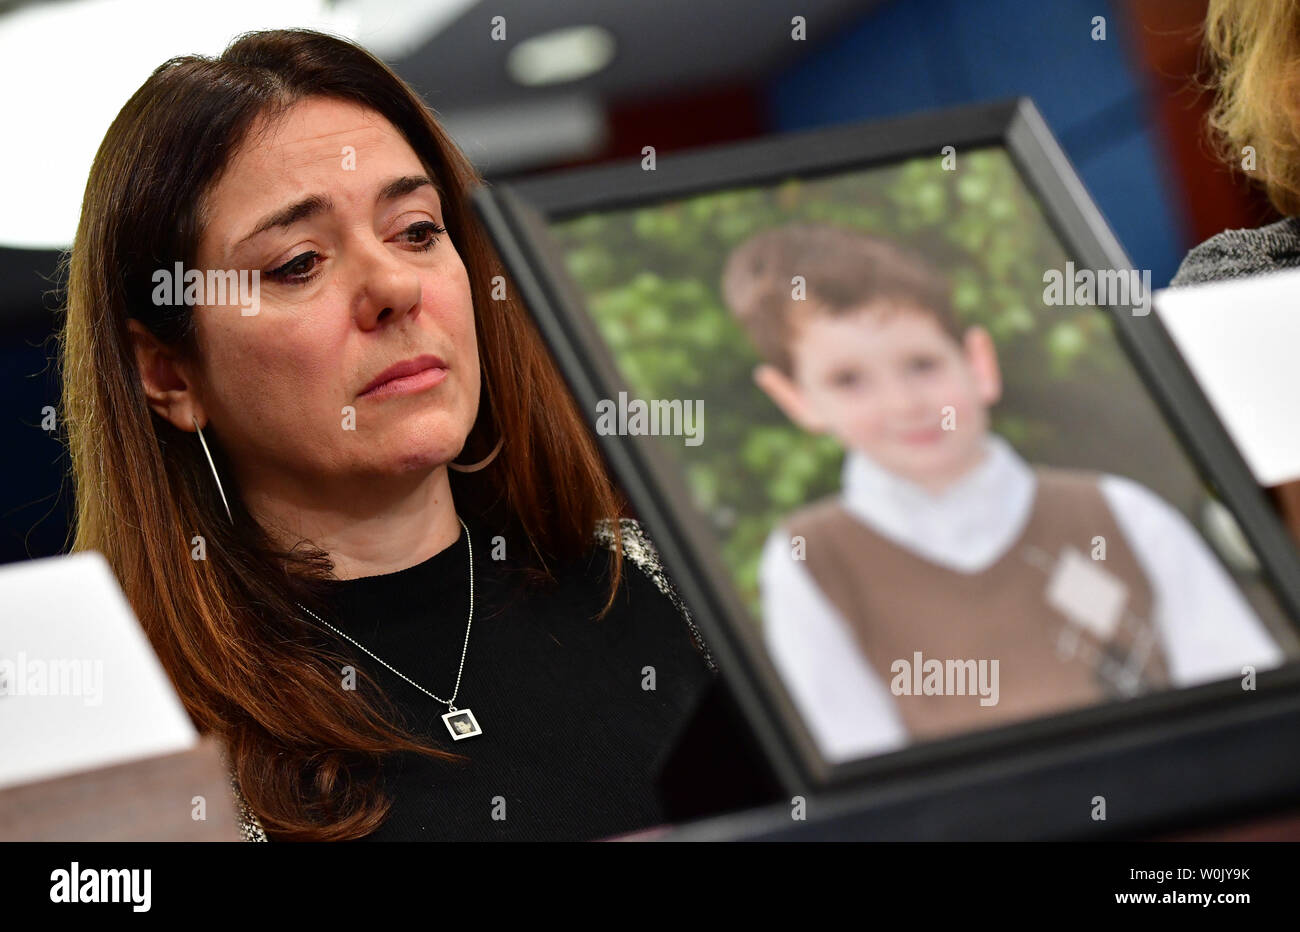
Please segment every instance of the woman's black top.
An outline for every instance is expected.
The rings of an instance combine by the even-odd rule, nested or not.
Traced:
[[[474,572],[474,611],[456,707],[471,710],[482,733],[454,741],[442,717],[449,709],[339,637],[327,634],[331,645],[371,676],[398,708],[405,726],[442,748],[468,757],[462,764],[411,753],[391,754],[378,772],[394,803],[385,823],[365,840],[591,840],[630,832],[666,822],[654,785],[657,768],[715,675],[713,663],[637,524],[625,521],[633,536],[625,543],[623,577],[613,608],[603,619],[593,620],[608,596],[610,550],[595,539],[587,556],[554,569],[559,584],[544,588],[529,583],[501,538],[474,518],[463,516],[472,536]],[[325,583],[335,615],[324,618],[398,671],[442,699],[451,699],[465,642],[469,600],[469,552],[464,531],[456,542],[422,563],[393,573]]]

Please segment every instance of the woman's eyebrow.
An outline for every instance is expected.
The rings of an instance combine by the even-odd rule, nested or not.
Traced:
[[[433,187],[437,191],[437,187],[427,175],[410,175],[396,178],[388,182],[381,190],[378,201],[385,201],[399,198],[420,188],[427,186]]]
[[[234,244],[236,248],[255,236],[274,228],[286,227],[315,215],[333,210],[333,202],[328,196],[315,194],[279,209],[261,219],[250,232]],[[377,202],[394,200],[426,186],[433,187],[436,193],[439,189],[427,175],[409,175],[392,179],[384,185],[379,194]]]
[[[328,196],[316,194],[310,196],[273,212],[259,221],[252,231],[233,244],[236,248],[255,236],[274,228],[286,227],[320,213],[327,212],[333,208],[333,202]]]

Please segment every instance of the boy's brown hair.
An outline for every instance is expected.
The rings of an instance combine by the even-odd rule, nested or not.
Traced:
[[[965,329],[957,321],[951,305],[949,282],[921,258],[884,239],[830,224],[799,222],[761,231],[736,247],[725,262],[722,278],[723,298],[751,338],[762,356],[788,376],[794,377],[791,348],[800,321],[813,313],[837,314],[860,310],[868,305],[888,301],[929,316],[960,344]],[[793,299],[794,276],[802,276],[806,285],[806,301]]]

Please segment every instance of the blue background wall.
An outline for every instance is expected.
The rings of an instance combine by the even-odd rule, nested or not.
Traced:
[[[891,0],[801,63],[773,77],[766,90],[774,130],[794,130],[1023,95],[1034,100],[1136,267],[1150,269],[1156,288],[1169,282],[1188,246],[1158,140],[1151,129],[1123,21],[1106,0],[1004,0],[995,4],[968,0]],[[1106,17],[1106,40],[1092,40],[1092,18]]]

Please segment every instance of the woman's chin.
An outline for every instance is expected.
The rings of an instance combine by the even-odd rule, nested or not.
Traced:
[[[454,460],[462,445],[439,444],[434,446],[425,445],[390,458],[381,471],[395,475],[407,475],[423,472],[431,472]]]
[[[382,461],[384,470],[400,474],[436,468],[454,460],[463,447],[471,426],[451,423],[449,417],[412,417],[405,423],[396,425],[381,438],[375,438],[369,451],[373,459]]]

